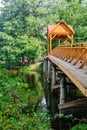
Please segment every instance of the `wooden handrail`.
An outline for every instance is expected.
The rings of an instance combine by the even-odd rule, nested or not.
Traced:
[[[65,61],[70,63],[71,62],[73,61],[73,65],[78,65],[76,64],[81,63],[79,64],[79,68],[80,68],[84,67],[87,63],[87,42],[83,43],[80,43],[72,45],[71,44],[67,45],[61,45],[56,47],[51,51],[51,55],[53,55],[61,59],[61,60],[65,60]]]

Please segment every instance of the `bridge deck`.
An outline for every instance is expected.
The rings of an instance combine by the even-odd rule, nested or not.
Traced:
[[[59,58],[52,55],[49,55],[48,58],[49,59],[61,69],[69,78],[79,89],[86,97],[87,95],[87,68],[80,68],[79,69],[78,64],[77,65],[73,65],[73,63],[71,62],[67,62]]]

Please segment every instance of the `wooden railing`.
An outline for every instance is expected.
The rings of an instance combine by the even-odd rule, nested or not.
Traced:
[[[72,45],[71,44],[65,45],[61,45],[56,47],[51,51],[51,55],[54,55],[56,57],[60,58],[60,59],[65,61],[69,63],[73,62],[71,63],[74,65],[78,65],[78,68],[81,68],[86,67],[87,69],[86,64],[87,66],[87,42],[83,43],[80,43]]]

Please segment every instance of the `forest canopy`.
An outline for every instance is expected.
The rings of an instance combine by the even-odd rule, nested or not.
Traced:
[[[0,8],[0,60],[5,62],[5,67],[10,68],[14,68],[15,66],[24,65],[27,63],[30,63],[35,60],[46,54],[47,50],[47,25],[50,24],[57,24],[59,20],[63,20],[68,24],[72,25],[75,31],[75,36],[74,41],[77,42],[82,42],[86,41],[87,37],[87,4],[86,0],[60,0],[62,1],[56,0],[49,0],[51,1],[45,0],[2,0],[3,7]]]

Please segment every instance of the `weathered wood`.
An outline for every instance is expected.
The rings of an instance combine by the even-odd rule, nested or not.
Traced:
[[[73,101],[67,102],[62,104],[58,104],[58,109],[64,109],[77,106],[83,105],[87,104],[87,98],[83,98],[85,99],[80,99]]]
[[[55,89],[59,89],[60,87],[59,83],[58,85],[56,85],[52,86],[53,91]]]
[[[53,56],[49,56],[49,59],[61,69],[67,76],[77,87],[77,89],[78,87],[80,91],[86,96],[87,96],[87,75],[86,70],[87,72],[86,68],[85,70],[83,69],[78,69],[77,66],[74,66],[70,63],[66,63],[68,62],[63,61],[60,59]]]
[[[56,66],[54,65],[52,65],[52,75],[51,88],[51,92],[53,92],[53,89],[52,89],[56,82]]]
[[[50,36],[50,40],[49,38],[50,42],[49,41],[50,45],[50,48],[49,49],[51,53],[52,45],[51,34]]]
[[[46,79],[47,79],[47,70],[48,68],[47,63],[47,59],[45,57],[43,64],[43,74]]]
[[[50,81],[50,75],[51,67],[51,63],[49,59],[48,61],[48,74],[47,79],[48,77],[48,84]]]
[[[46,63],[44,58],[43,67],[43,73],[45,73],[46,69]]]
[[[60,80],[60,104],[63,104],[65,101],[65,76],[63,75]]]

